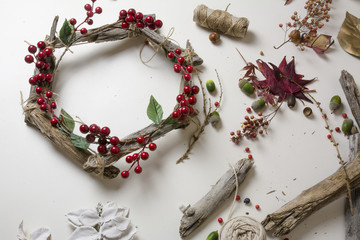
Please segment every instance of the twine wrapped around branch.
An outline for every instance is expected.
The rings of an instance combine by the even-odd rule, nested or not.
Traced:
[[[232,15],[226,11],[220,10],[213,10],[202,4],[198,6],[194,9],[194,13],[193,20],[195,22],[202,27],[221,33],[231,36],[239,38],[244,38],[247,32],[248,27],[249,23],[248,19],[244,17],[239,18]]]

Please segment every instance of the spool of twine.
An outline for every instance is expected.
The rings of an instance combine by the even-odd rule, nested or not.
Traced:
[[[226,222],[222,227],[219,232],[220,238],[220,240],[266,240],[266,232],[262,225],[260,223],[253,219],[249,217],[243,216],[239,216],[241,217],[235,217]]]
[[[194,13],[193,20],[195,22],[199,25],[210,30],[225,34],[231,36],[239,38],[244,38],[247,32],[248,27],[249,23],[248,19],[244,17],[239,18],[232,15],[226,11],[220,10],[213,10],[202,4],[198,6],[194,9]]]

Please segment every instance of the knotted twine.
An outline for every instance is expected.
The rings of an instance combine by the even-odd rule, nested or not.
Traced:
[[[195,22],[199,25],[210,30],[225,34],[231,36],[239,38],[244,38],[247,32],[248,27],[249,23],[248,19],[244,17],[239,18],[232,15],[226,11],[220,10],[213,10],[202,4],[198,6],[194,9],[194,13],[193,20]]]
[[[223,224],[219,232],[219,239],[222,240],[266,240],[266,232],[262,225],[257,221],[249,217],[244,216],[240,216],[232,218],[231,217],[233,213],[239,186],[238,181],[237,173],[234,167],[230,163],[230,165],[234,172],[236,182],[236,186],[234,199],[228,216],[228,220]]]

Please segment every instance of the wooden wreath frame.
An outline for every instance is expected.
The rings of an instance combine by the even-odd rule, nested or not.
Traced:
[[[165,119],[162,120],[160,124],[152,124],[121,139],[122,142],[127,142],[121,148],[121,152],[116,155],[105,155],[95,154],[91,151],[78,148],[74,146],[69,136],[62,133],[60,129],[51,125],[49,114],[39,109],[37,102],[38,95],[35,91],[35,86],[31,86],[29,97],[23,107],[25,118],[25,122],[29,125],[37,129],[58,148],[64,152],[71,158],[83,165],[83,169],[87,172],[92,172],[105,178],[110,179],[115,178],[120,172],[119,168],[112,165],[126,155],[140,149],[142,146],[136,142],[138,136],[151,136],[151,140],[155,140],[175,129],[186,128],[189,124],[189,119],[171,124],[164,124]],[[130,29],[126,30],[121,28],[121,20],[116,22],[93,29],[89,29],[85,36],[75,31],[75,39],[71,47],[81,43],[98,43],[121,40],[129,38],[136,38],[141,37],[149,41],[156,51],[163,50],[167,52],[177,49],[182,49],[189,54],[184,57],[186,62],[191,62],[193,66],[201,65],[203,61],[193,50],[189,42],[187,42],[187,48],[183,49],[165,37],[147,28],[141,29]],[[59,17],[55,16],[50,32],[50,34],[45,40],[48,48],[55,49],[66,47],[62,41],[55,35]],[[55,58],[53,55],[50,61],[50,67],[46,72],[56,74]],[[46,91],[52,90],[55,79],[51,82],[43,82],[42,88]],[[179,86],[183,86],[185,81],[183,77]],[[35,75],[40,72],[35,66]],[[175,107],[177,109],[178,103]]]

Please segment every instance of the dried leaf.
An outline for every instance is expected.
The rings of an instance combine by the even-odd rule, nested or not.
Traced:
[[[339,32],[337,37],[340,44],[343,49],[350,54],[354,55],[355,56],[360,57],[360,19],[355,17],[355,16],[347,12],[346,15],[345,19]]]
[[[319,54],[323,54],[334,42],[334,41],[330,35],[327,35],[321,34],[312,42],[310,47],[317,53]]]

